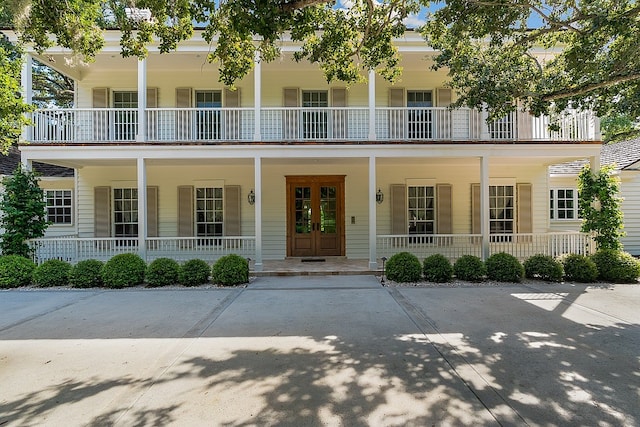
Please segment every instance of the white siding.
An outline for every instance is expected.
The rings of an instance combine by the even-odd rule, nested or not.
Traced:
[[[624,230],[627,235],[621,240],[624,246],[624,250],[634,255],[640,255],[640,173],[637,171],[627,171],[622,172],[621,191],[623,199],[622,208],[624,215]]]

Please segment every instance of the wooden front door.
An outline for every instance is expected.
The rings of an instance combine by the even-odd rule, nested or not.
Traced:
[[[287,256],[298,257],[333,256],[343,256],[345,252],[344,219],[344,176],[288,176],[287,181]]]

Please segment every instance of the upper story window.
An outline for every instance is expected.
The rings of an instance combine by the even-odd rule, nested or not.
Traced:
[[[432,132],[432,126],[433,116],[432,111],[426,109],[433,106],[432,93],[433,92],[421,90],[419,91],[407,91],[407,107],[412,108],[417,108],[414,110],[409,110],[407,123],[408,127],[408,135],[409,139],[427,139],[431,138]]]
[[[221,110],[219,110],[222,106],[222,95],[221,91],[211,90],[197,90],[195,93],[195,106],[199,109],[196,115],[196,134],[198,140],[213,140],[220,139],[222,130]]]
[[[501,185],[497,186],[489,186],[490,227],[490,233],[495,234],[510,234],[514,233],[515,227],[515,195],[514,186],[508,185]]]
[[[578,211],[578,193],[576,189],[568,188],[564,188],[560,189],[550,189],[550,219],[565,220],[574,220],[579,218]]]
[[[435,230],[435,187],[431,186],[408,186],[408,206],[409,234],[434,234]]]
[[[68,225],[72,224],[72,190],[46,190],[45,193],[46,204],[47,220],[53,224],[62,225]]]
[[[328,119],[328,113],[325,111],[316,111],[303,111],[302,114],[303,138],[308,139],[323,139],[327,138],[328,127],[327,123]],[[305,108],[311,108],[315,109],[328,107],[328,91],[302,91],[302,106]]]
[[[136,91],[113,91],[113,108],[124,110],[122,111],[116,111],[114,115],[114,125],[115,139],[118,141],[124,141],[135,140],[137,132],[137,110],[135,110],[138,106],[138,95]]]

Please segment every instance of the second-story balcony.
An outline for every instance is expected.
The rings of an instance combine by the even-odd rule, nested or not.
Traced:
[[[347,141],[416,142],[535,141],[594,141],[600,139],[598,118],[591,112],[566,112],[554,118],[545,116],[535,117],[525,113],[513,113],[492,123],[487,123],[485,113],[470,109],[451,109],[444,107],[414,108],[384,107],[329,107],[317,108],[295,107],[256,108],[154,108],[144,110],[144,120],[139,120],[140,110],[115,108],[73,109],[53,109],[37,110],[32,114],[33,126],[26,137],[33,143],[130,143],[137,142],[168,143],[200,142],[204,143],[227,142],[334,142]],[[144,127],[142,133],[139,128],[142,122]]]

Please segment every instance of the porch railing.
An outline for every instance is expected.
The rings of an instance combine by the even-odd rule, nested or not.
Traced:
[[[198,258],[211,262],[221,257],[232,253],[249,258],[255,256],[255,236],[244,236],[228,237],[203,237],[170,237],[148,238],[146,242],[146,261],[149,262],[160,257],[168,257],[181,261]],[[64,237],[62,238],[41,238],[29,240],[29,244],[33,252],[33,259],[38,264],[50,259],[58,259],[73,263],[88,259],[96,259],[104,261],[120,253],[140,253],[138,238],[86,238]]]
[[[252,108],[160,108],[146,109],[146,129],[140,135],[138,109],[49,109],[35,111],[32,115],[34,126],[29,137],[32,143],[134,142],[138,140],[153,142],[199,142],[224,141],[233,142],[254,141],[259,134],[260,141],[366,141],[370,140],[389,141],[439,141],[508,140],[575,141],[600,139],[598,118],[592,112],[566,112],[554,118],[532,116],[518,112],[491,123],[486,124],[486,113],[464,108],[452,110],[440,107],[420,108],[402,108],[376,107],[371,134],[369,108],[359,107],[297,108],[274,107],[259,109],[260,127],[256,123],[256,110]]]
[[[569,253],[589,255],[595,251],[595,244],[591,235],[587,233],[570,232],[568,233],[555,233],[533,234],[529,233],[515,234],[494,234],[490,235],[489,254],[506,252],[522,260],[537,254],[543,254],[555,257]],[[396,253],[404,251],[412,253],[421,259],[436,253],[441,254],[453,261],[464,255],[482,256],[482,236],[475,234],[451,234],[449,235],[377,235],[377,257],[389,257]]]

